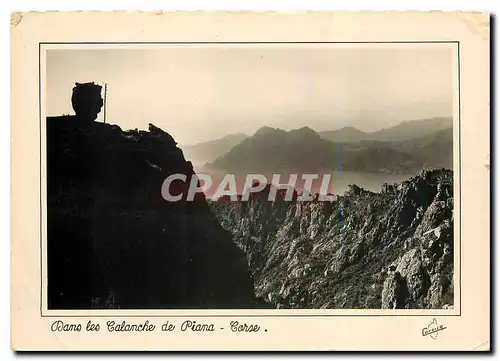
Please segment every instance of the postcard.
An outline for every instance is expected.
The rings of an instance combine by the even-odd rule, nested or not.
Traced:
[[[490,52],[489,15],[478,13],[345,13],[325,12],[271,13],[149,12],[12,13],[12,204],[11,283],[12,347],[16,350],[313,351],[490,350]]]

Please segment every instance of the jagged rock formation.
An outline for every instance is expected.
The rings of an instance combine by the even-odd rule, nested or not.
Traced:
[[[73,89],[71,100],[72,106],[75,112],[76,116],[80,122],[91,122],[95,120],[102,107],[104,104],[101,96],[102,86],[98,85],[93,82],[87,83],[78,83],[78,81]]]
[[[453,173],[445,169],[423,172],[398,185],[384,185],[380,193],[373,193],[354,186],[333,202],[268,202],[263,195],[251,196],[248,202],[209,202],[225,230],[232,232],[239,245],[245,252],[254,277],[256,295],[280,308],[427,308],[453,307]]]
[[[190,162],[186,161],[172,137],[157,127],[150,125],[150,131],[122,131],[118,126],[100,123],[80,121],[78,117],[62,116],[47,119],[47,179],[48,309],[84,309],[94,307],[145,308],[222,308],[255,307],[253,283],[244,254],[234,243],[230,234],[221,227],[211,212],[202,194],[197,196],[194,202],[167,203],[161,196],[161,186],[165,178],[172,173],[186,174],[189,180],[194,173]]]

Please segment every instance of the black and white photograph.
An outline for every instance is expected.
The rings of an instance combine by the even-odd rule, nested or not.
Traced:
[[[11,17],[11,265],[11,348],[22,351],[491,351],[492,305],[491,169],[490,14],[469,12],[181,12],[80,12],[13,13]]]
[[[44,171],[42,196],[46,201],[46,279],[47,310],[134,309],[278,309],[285,314],[287,309],[454,309],[458,301],[456,262],[456,190],[458,117],[457,110],[457,44],[416,42],[400,43],[207,43],[119,45],[107,44],[66,46],[46,49],[42,84]]]

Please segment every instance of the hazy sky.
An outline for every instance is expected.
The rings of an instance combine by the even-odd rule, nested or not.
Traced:
[[[191,144],[220,137],[230,133],[241,132],[251,135],[259,128],[266,125],[288,130],[305,126],[318,130],[329,130],[351,125],[365,131],[373,131],[407,120],[439,116],[451,116],[453,99],[452,49],[448,46],[422,46],[415,44],[389,48],[385,45],[368,48],[265,46],[176,46],[141,49],[78,49],[48,50],[46,66],[47,115],[74,114],[70,104],[71,92],[75,82],[93,81],[108,84],[107,111],[107,122],[120,125],[124,129],[147,129],[147,123],[153,123],[168,132],[181,144]]]

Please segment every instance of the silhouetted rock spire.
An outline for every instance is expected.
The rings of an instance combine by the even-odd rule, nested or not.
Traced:
[[[103,105],[103,101],[101,94],[102,86],[98,85],[93,82],[87,83],[80,83],[76,82],[73,91],[71,100],[73,108],[77,117],[81,120],[90,122],[95,120]]]

